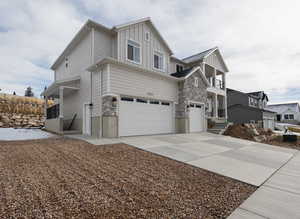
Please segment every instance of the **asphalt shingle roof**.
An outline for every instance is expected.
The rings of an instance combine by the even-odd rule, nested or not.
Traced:
[[[199,60],[203,59],[203,58],[217,48],[212,48],[210,49],[209,49],[200,53],[187,57],[183,59],[182,60],[187,63],[189,63]]]
[[[187,76],[193,69],[193,67],[186,69],[182,71],[173,73],[170,75],[173,76],[179,78]]]

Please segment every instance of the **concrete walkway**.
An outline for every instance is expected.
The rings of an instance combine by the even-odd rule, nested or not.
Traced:
[[[237,209],[233,212],[229,219],[263,219],[267,218],[274,219],[281,219],[285,218],[292,219],[300,219],[300,154],[299,152],[294,156],[283,166],[277,171],[252,195]]]
[[[114,139],[98,139],[90,138],[78,135],[73,137],[84,140],[96,145],[123,143],[179,161],[187,163],[213,172],[239,180],[260,187],[245,202],[230,215],[229,219],[263,219],[267,218],[276,219],[300,219],[300,153],[296,150],[252,142],[235,138],[207,133],[198,133],[196,134],[187,134],[165,135],[148,136],[130,137]]]

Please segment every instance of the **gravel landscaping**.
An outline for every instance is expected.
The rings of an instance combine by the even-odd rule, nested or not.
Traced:
[[[91,145],[82,141],[61,138],[57,139],[51,139],[24,141],[0,141],[0,218],[225,218],[257,189],[256,187],[222,176],[188,165],[122,144],[99,146]]]

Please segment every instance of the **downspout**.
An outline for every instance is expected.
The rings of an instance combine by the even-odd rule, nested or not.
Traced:
[[[92,122],[93,106],[93,101],[92,97],[93,93],[93,73],[94,72],[90,71],[90,113],[91,111],[90,116],[90,127],[91,137],[92,135]],[[94,28],[92,28],[91,33],[91,65],[94,64]]]

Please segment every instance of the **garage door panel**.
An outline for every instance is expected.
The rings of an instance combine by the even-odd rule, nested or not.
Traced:
[[[189,114],[190,120],[190,132],[199,132],[204,131],[204,107],[202,106],[199,108],[195,106],[192,106],[188,109],[190,110]]]
[[[169,106],[159,104],[155,104],[135,102],[125,101],[120,101],[119,118],[119,136],[144,135],[155,134],[174,133],[174,124],[173,107],[171,103]]]

